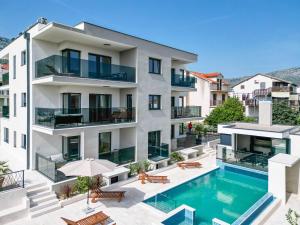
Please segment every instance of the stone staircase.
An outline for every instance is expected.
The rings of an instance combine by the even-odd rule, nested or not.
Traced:
[[[40,183],[32,185],[28,187],[26,187],[27,192],[27,196],[30,200],[30,204],[29,215],[32,218],[37,217],[46,213],[48,213],[56,210],[60,208],[59,201],[56,196],[56,194],[52,191],[50,189],[47,183],[46,182],[44,183]]]

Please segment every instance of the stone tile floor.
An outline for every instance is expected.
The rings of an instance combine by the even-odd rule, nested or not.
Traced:
[[[95,203],[90,203],[91,207],[95,209],[95,212],[102,211],[111,217],[115,221],[117,225],[156,225],[163,221],[166,216],[166,214],[152,207],[142,203],[143,200],[158,193],[205,173],[215,168],[216,164],[215,155],[210,155],[199,160],[203,165],[203,167],[199,169],[187,169],[183,170],[177,167],[160,173],[162,175],[167,175],[171,181],[167,184],[149,183],[142,185],[139,180],[122,186],[117,189],[126,191],[126,197],[122,202],[110,201],[103,201]],[[86,207],[86,200],[82,200],[55,211],[33,219],[24,219],[10,223],[10,225],[44,225],[65,224],[59,217],[64,217],[73,220],[77,220],[86,217],[86,214],[81,210]]]

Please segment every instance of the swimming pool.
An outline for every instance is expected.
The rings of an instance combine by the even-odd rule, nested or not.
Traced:
[[[185,204],[195,209],[196,210],[195,225],[211,225],[214,217],[230,224],[236,220],[250,208],[254,204],[267,193],[268,185],[267,176],[261,173],[256,173],[231,167],[225,167],[214,170],[206,174],[184,183],[171,189],[145,200],[144,202],[158,209],[167,213],[181,205]]]

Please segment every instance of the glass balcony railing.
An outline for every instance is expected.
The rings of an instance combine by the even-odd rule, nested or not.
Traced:
[[[2,106],[2,117],[9,118],[9,106]]]
[[[9,73],[4,73],[6,74],[2,74],[2,85],[8,85],[9,83]]]
[[[80,158],[74,159],[76,158],[68,159],[64,159],[63,161],[55,162],[57,161],[52,161],[50,156],[46,156],[38,153],[36,153],[36,170],[38,171],[48,178],[54,182],[58,182],[72,178],[73,177],[66,177],[62,172],[58,171],[58,169],[67,163],[71,161],[74,161],[82,159]]]
[[[169,145],[164,143],[163,143],[159,146],[148,146],[148,158],[153,161],[159,161],[165,159],[169,157]]]
[[[93,61],[81,59],[71,59],[61,56],[55,55],[51,56],[36,62],[36,77],[38,78],[51,75],[63,76],[72,77],[87,78],[94,79],[107,80],[118,81],[131,82],[135,82],[136,78],[136,71],[134,67],[110,64],[100,63]]]
[[[191,88],[195,88],[196,79],[195,77],[187,76],[176,74],[172,74],[171,77],[171,85],[173,86],[186,87]]]
[[[119,165],[127,164],[135,161],[135,148],[134,146],[132,147],[126,148],[114,150],[111,152],[103,154],[99,154],[99,159],[105,159],[115,163]]]
[[[78,108],[74,109],[54,108],[35,108],[35,124],[56,129],[62,128],[75,127],[97,125],[113,124],[122,123],[135,122],[135,108],[116,107],[112,108]]]
[[[196,117],[201,117],[201,106],[188,106],[184,107],[172,107],[171,110],[171,119],[185,118]]]

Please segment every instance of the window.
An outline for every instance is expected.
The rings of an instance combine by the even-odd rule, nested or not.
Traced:
[[[14,55],[13,58],[13,79],[16,79],[16,55]]]
[[[4,128],[4,133],[3,131],[4,138],[4,142],[9,143],[9,129],[8,128]]]
[[[17,139],[16,135],[17,137],[16,131],[14,131],[14,140],[13,138],[14,142],[14,147],[18,146],[17,145],[16,142],[17,142],[16,138]]]
[[[149,95],[149,110],[157,110],[161,109],[161,96],[159,95]]]
[[[240,88],[243,89],[246,87],[243,85],[241,85]]]
[[[175,125],[171,125],[171,139],[174,139],[175,137]]]
[[[66,114],[77,114],[81,112],[81,94],[79,93],[64,93],[62,94],[63,102],[63,112]]]
[[[222,145],[231,146],[231,135],[227,134],[220,134],[220,144]]]
[[[64,159],[69,160],[76,160],[80,159],[80,136],[74,136],[64,137],[63,135],[62,140],[62,150]]]
[[[179,107],[184,107],[184,97],[183,96],[179,96],[178,101],[179,101],[178,104]]]
[[[69,73],[73,75],[77,75],[80,76],[80,55],[80,51],[68,49],[66,49],[62,51],[62,63],[63,73]]]
[[[25,50],[21,52],[21,66],[26,65],[26,51]]]
[[[222,94],[222,103],[224,103],[226,99],[226,98],[225,94]]]
[[[88,57],[89,77],[99,77],[112,74],[111,73],[111,57],[107,56],[98,55],[89,53],[88,56]]]
[[[21,93],[21,107],[26,107],[26,93]]]
[[[26,135],[25,134],[21,134],[21,148],[26,149]]]
[[[16,117],[16,94],[14,94],[13,97],[13,101],[14,107],[13,112],[14,110],[14,117]]]
[[[161,74],[161,60],[153,58],[149,58],[149,73],[157,74]]]
[[[102,133],[99,133],[99,155],[106,154],[111,152],[111,132],[106,132]]]
[[[180,123],[182,124],[179,124],[179,135],[183,135],[184,134],[184,130],[185,128],[184,123]]]

